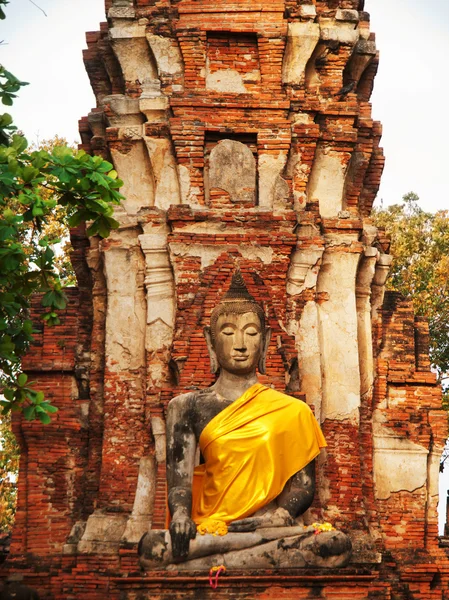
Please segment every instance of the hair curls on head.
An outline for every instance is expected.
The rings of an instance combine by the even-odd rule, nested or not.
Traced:
[[[217,321],[220,316],[224,314],[232,314],[239,315],[251,312],[255,313],[259,318],[261,325],[262,332],[265,332],[265,315],[262,307],[249,292],[239,269],[234,274],[229,289],[220,301],[218,305],[213,309],[210,320],[211,335],[213,340],[215,337],[215,333]]]

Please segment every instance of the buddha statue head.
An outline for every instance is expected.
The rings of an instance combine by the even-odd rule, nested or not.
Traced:
[[[235,375],[247,376],[255,373],[257,366],[260,373],[265,374],[266,355],[271,335],[271,329],[266,327],[264,310],[249,292],[242,277],[241,273],[238,269],[234,274],[229,289],[212,312],[209,326],[204,330],[211,361],[211,371],[216,374],[221,368]]]

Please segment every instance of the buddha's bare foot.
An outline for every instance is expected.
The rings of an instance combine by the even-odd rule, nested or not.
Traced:
[[[282,549],[288,551],[294,549],[299,550],[307,566],[313,567],[336,568],[344,566],[349,562],[352,552],[352,544],[350,538],[341,531],[334,530],[332,531],[324,531],[316,533],[311,533],[299,540],[288,538],[282,541]]]
[[[260,528],[283,527],[293,526],[295,522],[288,511],[285,509],[280,507],[272,511],[267,511],[264,515],[257,517],[251,517],[235,521],[228,526],[228,532],[250,532]]]

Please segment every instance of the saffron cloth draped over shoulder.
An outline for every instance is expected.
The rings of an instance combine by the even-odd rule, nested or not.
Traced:
[[[274,499],[281,493],[288,479],[302,469],[315,458],[326,444],[323,434],[310,408],[304,402],[257,383],[210,421],[201,434],[199,444],[205,463],[195,469],[193,492],[192,519],[199,525],[210,519],[228,523],[250,516]]]

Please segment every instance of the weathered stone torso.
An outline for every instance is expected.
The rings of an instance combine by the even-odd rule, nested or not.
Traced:
[[[212,388],[208,388],[197,392],[192,392],[176,397],[186,402],[186,421],[183,426],[181,423],[178,427],[187,427],[194,433],[198,445],[201,434],[210,421],[233,402],[220,396]]]

